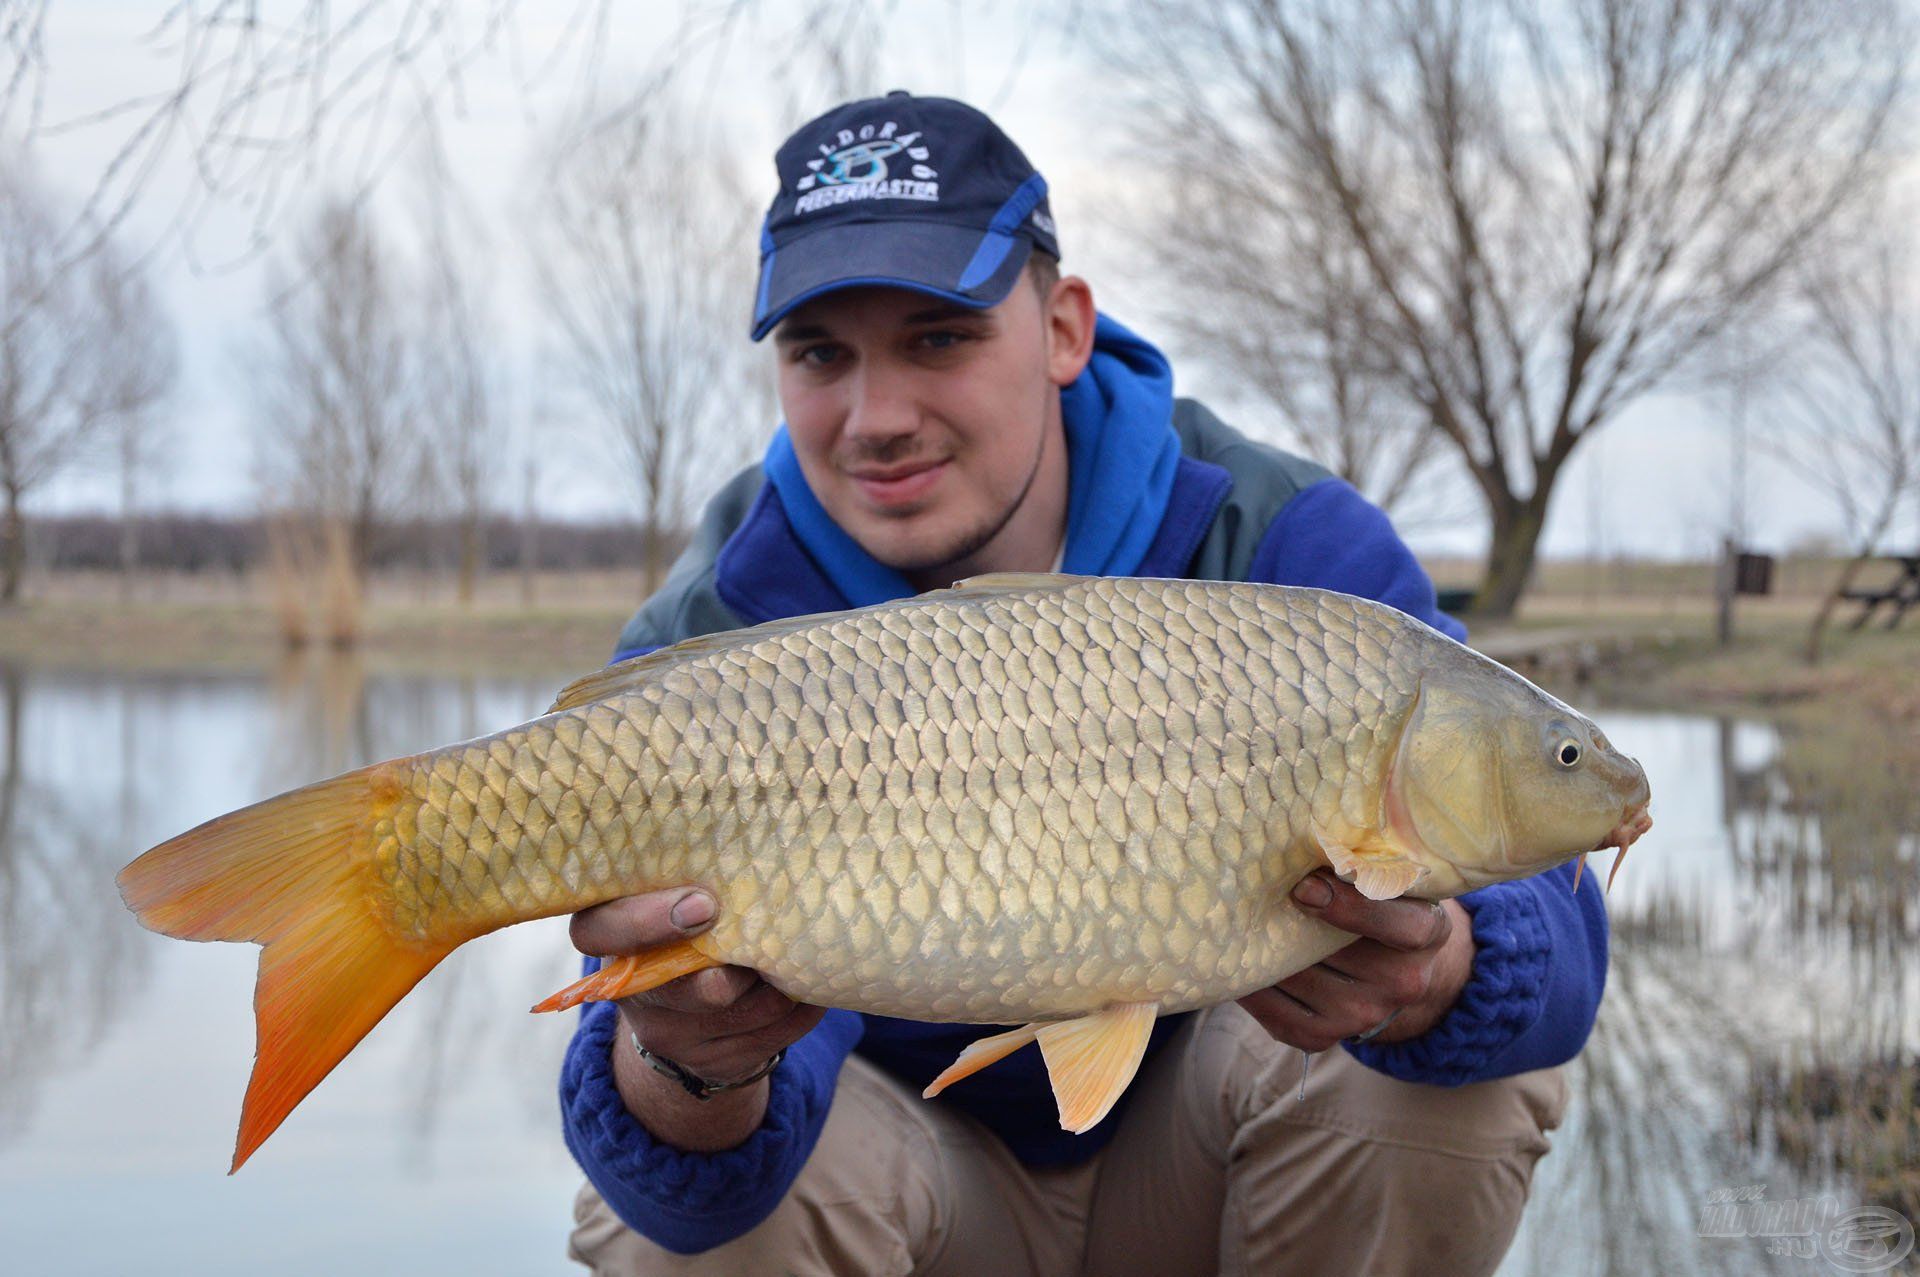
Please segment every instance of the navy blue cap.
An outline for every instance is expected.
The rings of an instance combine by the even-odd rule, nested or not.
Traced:
[[[1035,247],[1059,258],[1045,181],[1015,144],[984,114],[963,102],[894,92],[884,97],[853,102],[833,109],[795,131],[775,155],[780,187],[762,225],[760,274],[751,335],[758,342],[796,305],[839,288],[862,285],[899,286],[977,308],[994,306],[1008,295]]]

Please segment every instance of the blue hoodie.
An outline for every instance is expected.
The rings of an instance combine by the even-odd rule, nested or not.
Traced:
[[[1089,574],[1239,579],[1334,589],[1387,602],[1459,639],[1464,628],[1437,610],[1432,585],[1384,516],[1348,485],[1310,464],[1243,439],[1191,402],[1173,400],[1171,371],[1159,350],[1102,315],[1089,368],[1062,396],[1071,484],[1064,569]],[[798,1175],[823,1127],[841,1062],[855,1050],[918,1091],[982,1031],[976,1027],[922,1023],[832,1010],[774,1071],[764,1125],[736,1150],[691,1155],[659,1143],[625,1110],[611,1076],[618,1012],[603,1002],[586,1007],[563,1069],[560,1087],[566,1139],[592,1183],[623,1221],[660,1245],[683,1254],[709,1249],[746,1232],[770,1214]],[[1607,922],[1596,882],[1573,892],[1570,865],[1529,880],[1495,885],[1460,898],[1473,923],[1477,952],[1471,978],[1453,1009],[1433,1030],[1410,1042],[1345,1047],[1363,1063],[1404,1081],[1453,1086],[1563,1063],[1584,1045],[1604,986]],[[902,576],[872,559],[830,519],[808,488],[783,428],[759,467],[716,498],[705,526],[663,589],[623,631],[619,660],[696,633],[904,597],[912,592]],[[1077,1136],[1062,1132],[1039,1053],[1026,1051],[949,1090],[940,1097],[985,1123],[1027,1166],[1068,1166],[1093,1155],[1113,1137],[1126,1110],[1126,1097],[1093,1131]],[[1157,1052],[1185,1017],[1169,1016],[1158,1022],[1148,1052]]]

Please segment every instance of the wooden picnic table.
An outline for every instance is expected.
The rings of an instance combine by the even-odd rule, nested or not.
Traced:
[[[1891,613],[1884,628],[1891,630],[1897,626],[1907,610],[1920,605],[1920,554],[1875,556],[1876,561],[1888,561],[1899,565],[1901,570],[1891,583],[1879,588],[1855,588],[1844,591],[1841,596],[1843,600],[1860,603],[1862,609],[1849,628],[1856,631],[1862,629],[1882,605],[1888,606]]]

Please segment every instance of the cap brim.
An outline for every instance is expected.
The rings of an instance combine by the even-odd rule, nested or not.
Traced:
[[[1008,235],[930,222],[900,220],[827,226],[764,255],[751,338],[758,342],[793,309],[816,297],[844,288],[867,286],[905,288],[978,309],[996,305],[1010,293],[1031,252],[1031,241],[1021,234]]]

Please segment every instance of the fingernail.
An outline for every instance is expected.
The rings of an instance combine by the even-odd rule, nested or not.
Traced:
[[[677,928],[687,930],[703,925],[714,917],[716,910],[714,899],[703,891],[690,892],[679,899],[670,911],[670,919]]]
[[[1296,886],[1292,894],[1296,902],[1305,907],[1312,908],[1323,908],[1331,902],[1333,894],[1327,883],[1317,875],[1310,875]]]

